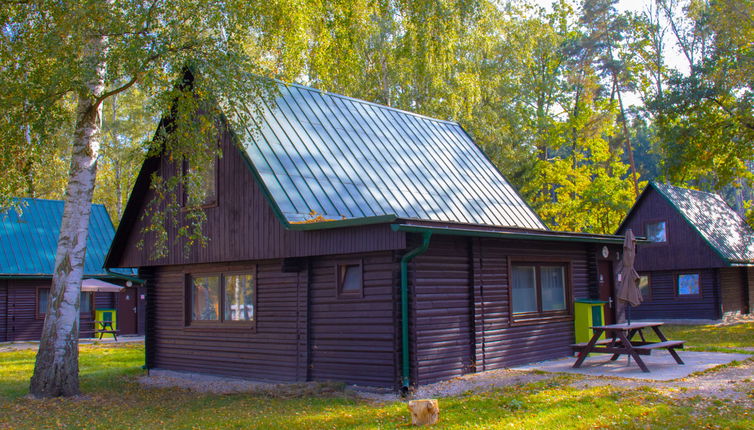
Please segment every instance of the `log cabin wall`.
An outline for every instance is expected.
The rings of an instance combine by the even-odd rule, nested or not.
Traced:
[[[720,290],[722,310],[723,316],[745,314],[749,312],[748,303],[748,290],[746,268],[734,267],[720,269]]]
[[[5,320],[5,327],[3,331],[2,327],[4,323],[0,322],[0,338],[5,334],[5,341],[26,341],[39,340],[41,337],[44,318],[38,315],[37,304],[38,297],[36,292],[40,288],[50,288],[51,279],[27,279],[21,280],[13,279],[0,282],[6,282],[5,299],[3,299],[2,287],[0,287],[0,304],[6,311],[5,318],[2,317],[2,310],[0,310],[0,318]],[[94,313],[80,313],[80,327],[84,330],[91,330]],[[112,293],[95,293],[94,302],[98,304],[112,302]],[[80,337],[91,337],[91,333],[82,333]]]
[[[306,357],[306,337],[299,333],[301,320],[306,321],[306,307],[300,305],[300,296],[306,293],[306,271],[287,273],[281,271],[281,260],[268,260],[258,262],[150,267],[141,269],[140,276],[147,280],[146,286],[148,295],[146,349],[147,367],[224,375],[279,382],[305,381]],[[197,326],[187,325],[185,297],[187,275],[194,273],[249,272],[256,267],[255,285],[256,289],[255,327]]]
[[[0,342],[7,341],[9,337],[7,329],[8,329],[8,302],[7,285],[7,281],[3,280],[0,280]]]
[[[152,267],[140,269],[140,276],[147,280],[147,367],[198,372],[280,382],[315,380],[334,380],[357,384],[394,388],[398,380],[396,370],[397,355],[395,319],[396,256],[391,252],[319,257],[299,261],[295,266],[284,271],[282,259],[230,263]],[[198,327],[187,326],[185,312],[185,289],[188,273],[245,272],[256,266],[256,286],[255,324],[254,329],[222,326]],[[359,297],[338,297],[336,282],[336,264],[360,261],[363,277],[363,295]]]
[[[649,294],[644,294],[644,301],[638,306],[632,309],[632,319],[649,319],[662,321],[668,319],[716,319],[720,318],[718,269],[706,269],[704,270],[674,271],[657,271],[647,272],[639,271],[639,275],[649,275]],[[677,296],[677,276],[681,273],[699,273],[700,281],[701,295],[692,297]]]
[[[412,381],[421,385],[448,379],[472,372],[474,336],[473,319],[473,300],[470,244],[468,239],[443,236],[436,236],[431,239],[429,250],[412,261],[409,267],[412,299],[411,330]],[[421,243],[415,239],[414,247]]]
[[[397,300],[398,266],[396,256],[391,252],[359,254],[310,258],[310,308],[309,315],[310,368],[309,380],[333,380],[362,385],[396,388],[398,380],[396,364],[399,358],[396,333],[397,321],[396,306]],[[362,269],[363,294],[338,294],[336,279],[337,264],[360,264]]]
[[[475,309],[483,308],[482,321],[477,327],[475,351],[479,370],[491,370],[570,355],[569,345],[573,342],[574,330],[572,303],[574,299],[590,297],[590,279],[597,279],[596,273],[589,274],[589,260],[593,258],[594,247],[587,244],[514,241],[506,241],[491,239],[480,239],[475,249],[475,266],[480,270],[474,274],[475,283],[481,287],[475,289]],[[567,261],[570,266],[570,296],[566,300],[570,303],[571,312],[567,317],[552,321],[542,320],[517,324],[511,317],[509,298],[510,287],[508,269],[509,259],[530,262]],[[615,254],[616,247],[611,247],[611,255]]]
[[[223,157],[218,160],[217,171],[217,204],[204,209],[207,217],[204,227],[204,234],[210,240],[207,247],[194,246],[188,256],[184,254],[184,239],[178,238],[176,227],[168,228],[167,257],[153,260],[147,258],[154,247],[154,234],[141,235],[142,230],[150,221],[141,217],[145,207],[153,199],[153,193],[144,183],[141,172],[133,193],[145,193],[140,197],[132,198],[127,207],[115,241],[119,240],[121,228],[128,233],[122,243],[114,242],[111,257],[108,261],[112,267],[136,267],[240,261],[364,252],[401,249],[405,248],[405,234],[391,231],[389,226],[384,224],[360,227],[306,232],[286,230],[274,214],[246,161],[238,148],[231,144],[230,135],[226,132],[221,135]],[[178,164],[163,157],[156,161],[149,159],[144,168],[155,162],[162,177],[169,177],[174,174]],[[141,249],[135,245],[144,238],[144,245]]]
[[[587,244],[534,242],[478,238],[466,238],[434,236],[427,252],[415,258],[412,264],[411,284],[413,301],[411,317],[413,380],[421,385],[462,375],[470,372],[496,369],[564,356],[570,353],[569,345],[573,342],[573,313],[554,321],[543,320],[520,323],[512,322],[509,300],[508,260],[535,262],[569,262],[571,292],[567,302],[577,298],[588,298],[590,294],[589,279],[596,279],[596,274],[589,274],[589,261],[595,248]],[[619,247],[611,247],[612,256]],[[410,243],[417,245],[416,237]]]

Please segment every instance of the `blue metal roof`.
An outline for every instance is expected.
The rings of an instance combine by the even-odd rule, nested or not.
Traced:
[[[242,135],[248,155],[274,203],[288,222],[299,222],[318,215],[330,220],[353,219],[390,215],[401,218],[539,229],[546,229],[543,223],[477,146],[459,124],[426,117],[392,108],[296,85],[279,84],[280,94],[264,111],[261,124],[250,124]]]
[[[19,201],[21,205],[21,214],[15,209],[0,209],[0,275],[27,276],[31,275],[44,276],[52,276],[57,245],[64,205],[64,201],[23,198]],[[90,218],[90,224],[84,272],[84,276],[93,276],[106,277],[110,276],[103,268],[104,259],[114,236],[114,227],[104,205],[93,203]],[[135,272],[130,269],[119,269],[118,273],[131,275]]]

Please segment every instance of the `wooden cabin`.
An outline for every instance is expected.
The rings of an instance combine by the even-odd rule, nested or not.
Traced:
[[[7,209],[0,211],[0,342],[40,340],[47,305],[64,205],[64,201],[22,198],[18,200],[20,209]],[[91,337],[96,309],[115,309],[118,328],[122,334],[135,334],[144,331],[144,298],[140,298],[138,287],[124,285],[136,274],[131,270],[106,271],[103,267],[105,256],[115,232],[112,222],[104,206],[96,204],[92,206],[84,272],[85,279],[97,279],[124,287],[119,292],[103,292],[112,289],[95,282],[91,287],[84,286],[81,293],[80,316],[82,337]]]
[[[221,129],[218,134],[223,156],[216,161],[216,177],[205,182],[206,247],[195,246],[187,256],[174,228],[168,230],[168,254],[151,261],[146,252],[156,238],[144,231],[150,220],[142,216],[153,195],[149,185],[153,172],[168,177],[181,166],[167,154],[148,159],[140,172],[106,262],[106,267],[138,267],[148,292],[146,355],[147,367],[224,375],[278,382],[328,380],[393,389],[426,384],[466,374],[569,355],[573,336],[573,299],[598,297],[598,266],[611,271],[622,237],[551,232],[458,124],[300,86],[280,84],[278,96],[265,108],[257,127],[240,130]],[[144,251],[135,245],[144,239]]]
[[[652,182],[644,190],[618,230],[618,234],[624,234],[627,229],[632,229],[637,236],[645,236],[650,243],[639,244],[635,266],[641,277],[640,281],[644,302],[632,310],[632,317],[642,319],[719,319],[729,315],[748,314],[754,304],[754,231],[719,195]]]

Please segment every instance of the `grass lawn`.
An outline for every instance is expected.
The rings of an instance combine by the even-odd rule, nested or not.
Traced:
[[[754,351],[741,349],[746,347],[750,348],[754,347],[754,322],[750,322],[733,325],[722,326],[706,325],[663,325],[662,330],[668,339],[675,340],[686,340],[685,349],[699,351],[722,352],[735,352],[752,353]]]
[[[25,397],[34,361],[34,351],[0,352],[0,428],[253,428],[281,430],[295,428],[317,429],[338,428],[397,428],[409,426],[408,412],[403,402],[378,403],[357,399],[332,385],[323,385],[318,392],[289,390],[281,394],[240,394],[226,395],[202,394],[180,389],[147,389],[136,383],[136,377],[143,374],[143,346],[139,344],[81,346],[81,381],[84,397],[72,399],[33,400]],[[570,386],[581,376],[566,375],[524,385],[517,385],[494,391],[440,400],[441,422],[436,428],[486,429],[491,428],[609,428],[632,429],[661,428],[665,429],[712,428],[751,429],[754,412],[742,403],[694,398],[686,400],[669,399],[651,388],[622,388],[607,386],[582,389]],[[748,324],[741,333],[735,326],[722,328],[722,333],[707,336],[709,343],[717,336],[735,347],[750,345],[745,339],[751,339],[754,324]],[[673,328],[669,335],[691,341],[684,331],[691,328]]]

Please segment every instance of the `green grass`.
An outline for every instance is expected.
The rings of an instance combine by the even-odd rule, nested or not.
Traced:
[[[409,427],[409,418],[405,404],[401,402],[378,403],[357,399],[332,384],[299,390],[289,389],[279,393],[222,395],[202,394],[181,389],[148,389],[136,383],[136,376],[143,374],[143,346],[139,344],[106,345],[81,345],[81,380],[84,396],[78,398],[37,400],[26,397],[28,382],[34,364],[34,350],[0,353],[0,428],[79,428],[128,429],[195,428],[324,429],[332,428],[385,429]],[[702,399],[672,400],[649,388],[622,388],[607,386],[581,389],[570,386],[580,376],[566,375],[524,385],[517,385],[479,394],[470,394],[440,400],[441,418],[440,429],[599,428],[639,429],[652,428],[751,428],[752,416],[751,404],[713,401]],[[735,346],[750,334],[731,334]],[[677,332],[667,330],[676,338]]]
[[[735,352],[752,353],[752,350],[747,351],[741,348],[747,347],[749,348],[754,347],[754,322],[748,322],[739,324],[726,326],[698,325],[691,326],[685,325],[663,325],[662,331],[668,339],[675,340],[686,340],[685,349],[699,351],[722,352]],[[656,340],[655,336],[649,339]]]

